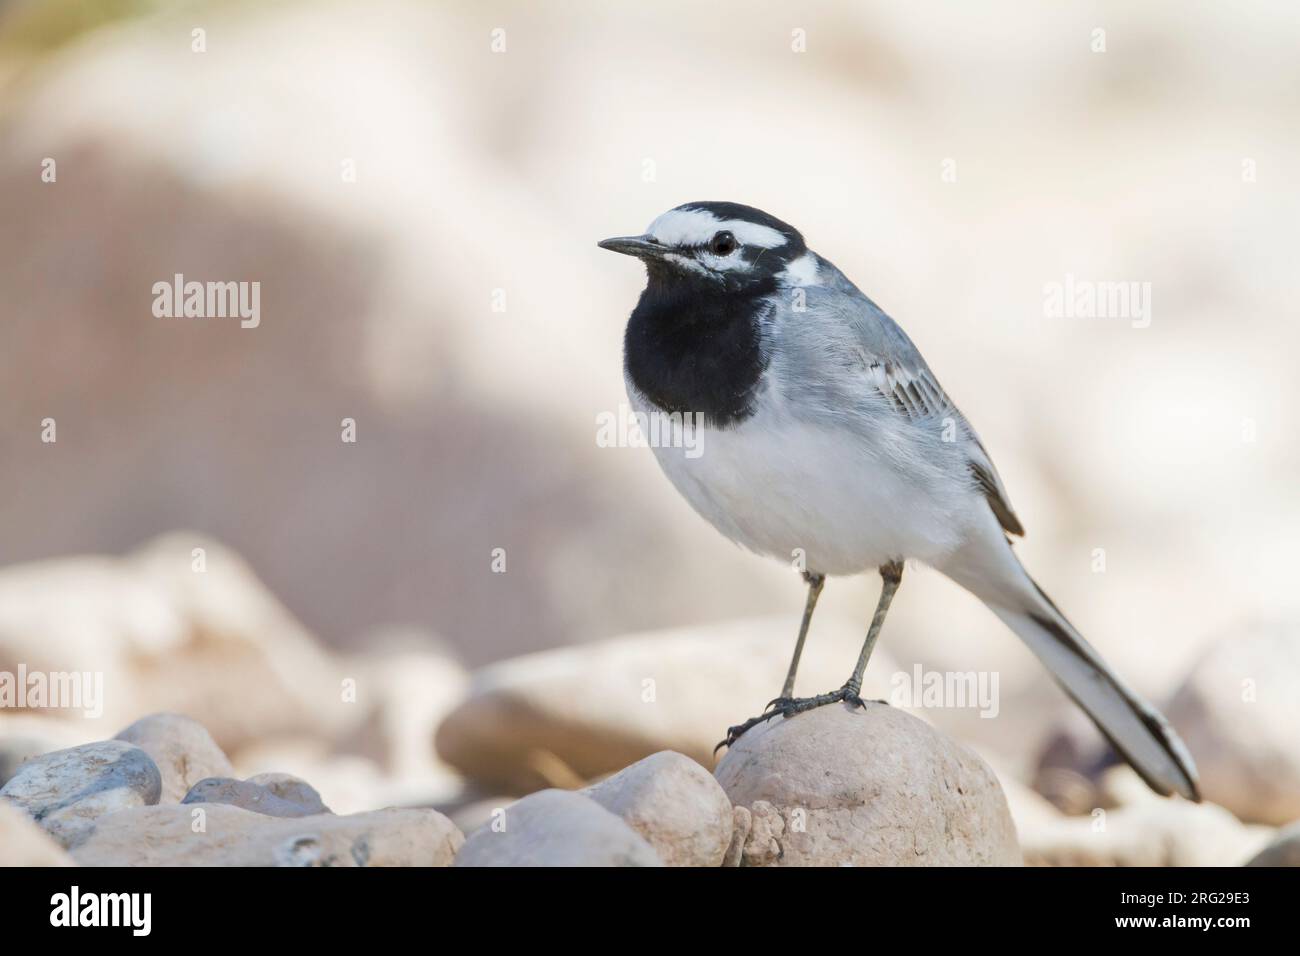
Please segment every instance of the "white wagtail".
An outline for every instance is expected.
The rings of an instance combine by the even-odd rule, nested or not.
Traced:
[[[627,323],[624,374],[631,403],[641,415],[685,416],[702,427],[693,457],[678,443],[660,441],[654,448],[660,466],[686,500],[724,535],[753,551],[789,562],[802,554],[809,593],[783,692],[761,716],[729,729],[725,745],[761,721],[842,700],[858,706],[864,671],[908,558],[933,566],[977,596],[1022,639],[1154,791],[1199,800],[1194,761],[1162,715],[1123,684],[1023,569],[1008,536],[1024,534],[1000,477],[977,434],[940,386],[918,350],[898,325],[827,260],[807,248],[799,231],[758,209],[730,202],[696,202],[663,213],[643,235],[606,239],[599,246],[643,260],[649,281]],[[795,676],[812,615],[826,575],[854,574],[878,568],[884,585],[855,668],[843,688],[810,698],[793,698]]]

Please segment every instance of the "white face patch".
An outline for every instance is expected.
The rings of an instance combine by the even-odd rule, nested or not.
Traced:
[[[819,281],[819,267],[815,257],[811,252],[806,254],[790,262],[780,276],[788,285],[799,286],[806,286],[817,285]]]
[[[674,253],[664,255],[665,260],[680,267],[710,278],[721,281],[721,277],[714,271],[691,256]],[[705,257],[715,259],[718,257]]]
[[[747,272],[752,270],[752,263],[746,261],[741,255],[741,248],[739,244],[733,252],[725,256],[716,255],[710,252],[701,252],[697,254],[700,263],[709,270],[716,272],[726,271],[735,272]]]
[[[776,248],[786,244],[787,239],[781,232],[770,227],[741,220],[721,220],[708,211],[700,209],[675,209],[662,214],[652,223],[647,231],[662,243],[671,246],[696,246],[706,244],[719,231],[730,231],[741,245],[769,249]]]

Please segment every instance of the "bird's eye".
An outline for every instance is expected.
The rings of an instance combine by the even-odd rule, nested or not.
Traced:
[[[736,248],[737,244],[734,235],[728,231],[720,231],[713,236],[709,244],[709,251],[715,255],[722,256],[730,255]]]

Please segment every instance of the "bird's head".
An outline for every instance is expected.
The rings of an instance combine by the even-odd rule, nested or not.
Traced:
[[[720,286],[735,290],[771,289],[786,276],[795,276],[815,266],[801,234],[791,226],[756,208],[731,202],[694,202],[675,207],[657,218],[643,235],[610,238],[597,243],[602,248],[637,257],[645,262],[651,284]]]

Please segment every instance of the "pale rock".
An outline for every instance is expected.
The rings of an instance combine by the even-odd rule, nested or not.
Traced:
[[[386,773],[406,778],[445,775],[449,769],[438,761],[432,743],[437,726],[465,695],[471,678],[462,664],[431,635],[414,632],[379,631],[365,635],[360,644],[367,648],[367,655],[351,657],[342,663],[347,671],[356,675],[358,704],[366,710],[366,717],[337,744],[339,752],[358,754],[376,762]]]
[[[22,764],[31,758],[103,739],[104,729],[99,721],[78,718],[59,717],[26,710],[13,711],[0,708],[0,786],[7,782]]]
[[[47,867],[76,865],[71,857],[24,812],[0,799],[0,867]]]
[[[158,768],[143,749],[122,741],[102,741],[51,753],[28,761],[0,790],[0,797],[26,812],[63,846],[71,846],[92,829],[97,818],[122,810],[156,804],[160,797],[162,782]]]
[[[202,724],[186,716],[161,712],[141,718],[117,734],[115,739],[134,744],[147,752],[158,767],[163,781],[160,803],[178,803],[196,783],[206,778],[231,776],[234,771],[229,760]]]
[[[82,866],[199,866],[268,867],[449,866],[464,838],[445,816],[432,810],[391,808],[347,816],[323,815],[285,819],[267,816],[225,804],[147,806],[117,813],[99,820],[83,841],[72,849],[72,856]]]
[[[357,705],[366,716],[332,745],[333,757],[357,757],[373,762],[378,770],[370,776],[379,794],[378,805],[431,805],[454,799],[463,786],[461,776],[439,758],[432,742],[439,723],[463,698],[470,679],[463,665],[432,635],[416,631],[384,629],[365,634],[360,643],[367,648],[366,654],[347,658],[341,666],[356,678]]]
[[[584,794],[552,789],[532,794],[508,806],[500,816],[468,837],[456,860],[455,866],[581,866],[588,867],[659,866],[663,865],[650,843],[621,819]]]
[[[1178,728],[1197,764],[1203,798],[1226,807],[1242,820],[1282,826],[1300,818],[1300,638],[1300,626],[1287,623],[1254,626],[1242,633],[1223,636],[1192,668],[1167,709],[1169,719]]]
[[[1144,803],[1155,803],[1163,805],[1165,798],[1153,791],[1142,779],[1132,767],[1127,764],[1117,764],[1106,769],[1100,776],[1096,786],[1096,805],[1109,809]],[[1081,812],[1089,812],[1091,808]]]
[[[241,556],[217,541],[188,532],[174,532],[151,541],[127,557],[127,567],[165,594],[187,624],[182,644],[166,657],[165,668],[137,667],[146,700],[158,700],[157,710],[180,710],[202,723],[226,752],[244,741],[261,739],[270,734],[300,732],[331,738],[353,724],[357,715],[341,701],[342,674],[338,663],[265,585]],[[197,546],[206,551],[204,572],[194,572],[192,553]],[[231,693],[231,688],[257,687],[257,694]]]
[[[582,791],[590,798],[619,817],[648,841],[666,866],[716,867],[721,865],[732,838],[734,823],[731,803],[713,776],[696,762],[680,754],[664,751],[646,758]]]
[[[1052,802],[991,761],[990,765],[994,770],[1001,786],[1022,847],[1026,844],[1026,834],[1063,818],[1063,814]]]
[[[785,822],[780,811],[769,802],[764,800],[756,800],[749,809],[749,831],[741,853],[740,866],[766,866],[775,865],[782,856],[783,850],[781,841],[786,829]]]
[[[30,670],[102,673],[105,689],[100,738],[145,712],[183,712],[204,726],[225,752],[269,734],[307,733],[332,737],[350,727],[360,714],[340,701],[341,674],[335,662],[234,551],[198,532],[177,532],[155,539],[125,557],[75,557],[0,568],[0,663],[23,660]],[[195,551],[202,551],[202,570],[196,570]],[[255,694],[231,692],[248,686],[259,689]]]
[[[676,751],[711,769],[714,765],[714,748],[730,726],[758,713],[780,689],[793,647],[798,618],[791,615],[768,619],[739,621],[627,636],[602,642],[553,650],[500,662],[474,673],[470,695],[437,729],[437,748],[442,757],[471,779],[495,789],[526,793],[543,786],[573,788],[663,750]],[[797,692],[822,692],[842,685],[856,658],[863,634],[858,626],[831,618],[817,622],[800,670]],[[869,671],[863,697],[887,697],[893,665],[878,651]]]
[[[311,805],[306,806],[277,795],[270,787],[250,781],[245,781],[228,778],[210,778],[199,781],[180,801],[184,805],[220,803],[234,806],[264,815],[280,817],[303,817],[325,812]],[[319,804],[319,795],[316,795],[315,803]]]
[[[727,849],[722,865],[726,868],[735,868],[741,865],[744,851],[752,826],[752,815],[749,808],[741,806],[732,806],[733,824],[732,837]]]
[[[869,703],[862,709],[839,703],[811,710],[788,720],[779,717],[748,731],[722,759],[715,774],[733,803],[751,808],[752,826],[743,861],[745,865],[805,866],[810,865],[1020,865],[1021,857],[1010,812],[995,775],[978,756],[907,713],[883,704]]]
[[[488,795],[486,796],[465,796],[448,804],[441,804],[436,808],[444,813],[465,833],[472,833],[487,825],[504,814],[506,808],[520,799],[513,795]]]
[[[1195,804],[1178,798],[1164,799],[1156,798],[1109,810],[1098,807],[1084,817],[1066,817],[1025,828],[1020,835],[1026,864],[1054,866],[1143,866],[1147,867],[1240,866],[1257,853],[1273,832],[1271,828],[1245,825],[1224,808],[1209,803]]]
[[[1300,867],[1300,821],[1279,830],[1259,853],[1245,864],[1253,867]]]

